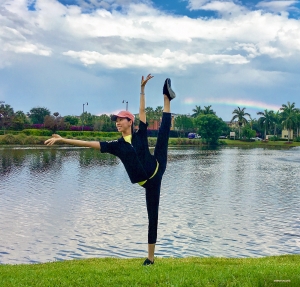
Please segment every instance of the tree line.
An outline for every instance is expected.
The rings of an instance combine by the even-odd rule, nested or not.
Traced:
[[[288,140],[291,139],[292,130],[298,139],[299,135],[300,119],[300,109],[295,107],[295,103],[282,104],[282,106],[278,111],[269,110],[259,111],[255,114],[259,117],[254,119],[250,114],[246,112],[246,107],[242,108],[238,107],[233,110],[230,123],[224,122],[221,118],[217,116],[211,105],[202,107],[196,105],[192,111],[192,115],[175,115],[174,125],[179,137],[186,136],[186,133],[191,132],[199,133],[203,139],[213,143],[217,141],[220,135],[228,136],[230,131],[235,131],[239,138],[249,138],[259,136],[266,138],[266,134],[271,134],[277,137],[281,133],[282,129],[288,130]],[[115,131],[115,124],[110,120],[110,116],[103,114],[98,116],[85,112],[78,116],[70,115],[62,116],[57,112],[51,113],[50,110],[44,107],[34,107],[26,114],[22,111],[15,111],[9,104],[0,104],[0,126],[2,130],[15,130],[20,131],[27,128],[45,128],[55,132],[59,130],[98,131]],[[146,107],[147,120],[150,124],[161,119],[163,107],[159,106],[154,109],[151,107]],[[138,115],[135,120],[138,121]]]

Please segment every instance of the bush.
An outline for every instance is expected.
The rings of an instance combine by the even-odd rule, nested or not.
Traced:
[[[22,132],[28,136],[46,136],[50,137],[52,134],[53,133],[49,130],[45,129],[24,129]]]
[[[156,138],[154,138],[148,137],[148,145],[152,147],[155,146],[156,142]]]
[[[277,141],[280,139],[276,136],[273,136],[268,138],[270,142],[271,141]]]
[[[219,140],[219,144],[222,145],[227,145],[227,142],[223,140]]]
[[[15,137],[13,135],[9,134],[5,135],[4,135],[1,141],[1,144],[14,144],[15,142]]]
[[[121,137],[121,134],[118,132],[102,132],[84,131],[59,131],[56,133],[63,137],[77,137],[81,136],[90,137],[96,138],[94,137],[104,138],[102,137],[113,138],[117,138]]]
[[[300,137],[297,137],[293,140],[296,142],[300,142]]]
[[[15,143],[17,144],[21,144],[21,145],[25,144],[25,143],[27,136],[23,133],[21,133],[15,136]]]

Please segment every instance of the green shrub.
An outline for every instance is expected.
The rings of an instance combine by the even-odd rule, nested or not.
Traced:
[[[219,140],[219,144],[222,145],[227,145],[227,142],[223,140]]]
[[[23,133],[21,133],[15,136],[15,143],[18,144],[22,145],[25,144],[25,143],[27,136]]]
[[[63,137],[79,137],[83,136],[86,137],[90,137],[94,138],[96,137],[103,138],[101,137],[112,138],[118,138],[121,136],[119,132],[103,132],[85,131],[57,131],[57,135],[58,134]]]
[[[24,129],[22,132],[28,136],[46,136],[50,137],[52,135],[52,131],[45,129]]]
[[[277,136],[273,136],[268,138],[270,142],[271,141],[278,141],[279,140]]]
[[[7,135],[4,135],[1,141],[2,144],[15,144],[15,138],[14,136],[10,134],[5,134]]]
[[[300,142],[300,135],[299,137],[297,137],[293,140],[296,142]]]
[[[156,142],[156,138],[148,138],[148,142],[149,146],[155,146]]]
[[[24,144],[28,145],[32,145],[36,144],[36,137],[32,136],[27,136],[25,140]]]
[[[170,138],[169,141],[169,145],[177,145],[177,139],[173,138]]]

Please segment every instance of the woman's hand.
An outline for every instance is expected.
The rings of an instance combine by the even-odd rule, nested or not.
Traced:
[[[154,77],[154,75],[153,77],[150,73],[146,78],[145,80],[143,75],[141,81],[141,87],[144,88],[146,84],[150,79]]]
[[[56,134],[53,134],[51,138],[45,141],[44,144],[48,145],[48,146],[52,145],[57,142],[62,140],[63,138],[60,136]]]

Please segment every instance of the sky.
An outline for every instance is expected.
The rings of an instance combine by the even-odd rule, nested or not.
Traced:
[[[155,108],[163,105],[162,91],[164,80],[169,77],[176,95],[171,104],[172,112],[178,114],[192,114],[196,105],[202,107],[211,105],[213,110],[224,120],[231,120],[233,110],[238,107],[243,108],[254,118],[259,118],[256,113],[265,109],[276,111],[284,104],[295,102],[296,107],[300,107],[300,79],[300,1],[274,1],[160,0],[0,0],[0,100],[12,106],[15,111],[29,112],[33,107],[47,107],[52,113],[58,112],[62,115],[80,115],[83,110],[95,115],[110,114],[125,109],[128,101],[128,109],[133,113],[138,113],[141,76],[151,73],[154,77],[146,85],[146,105]]]

